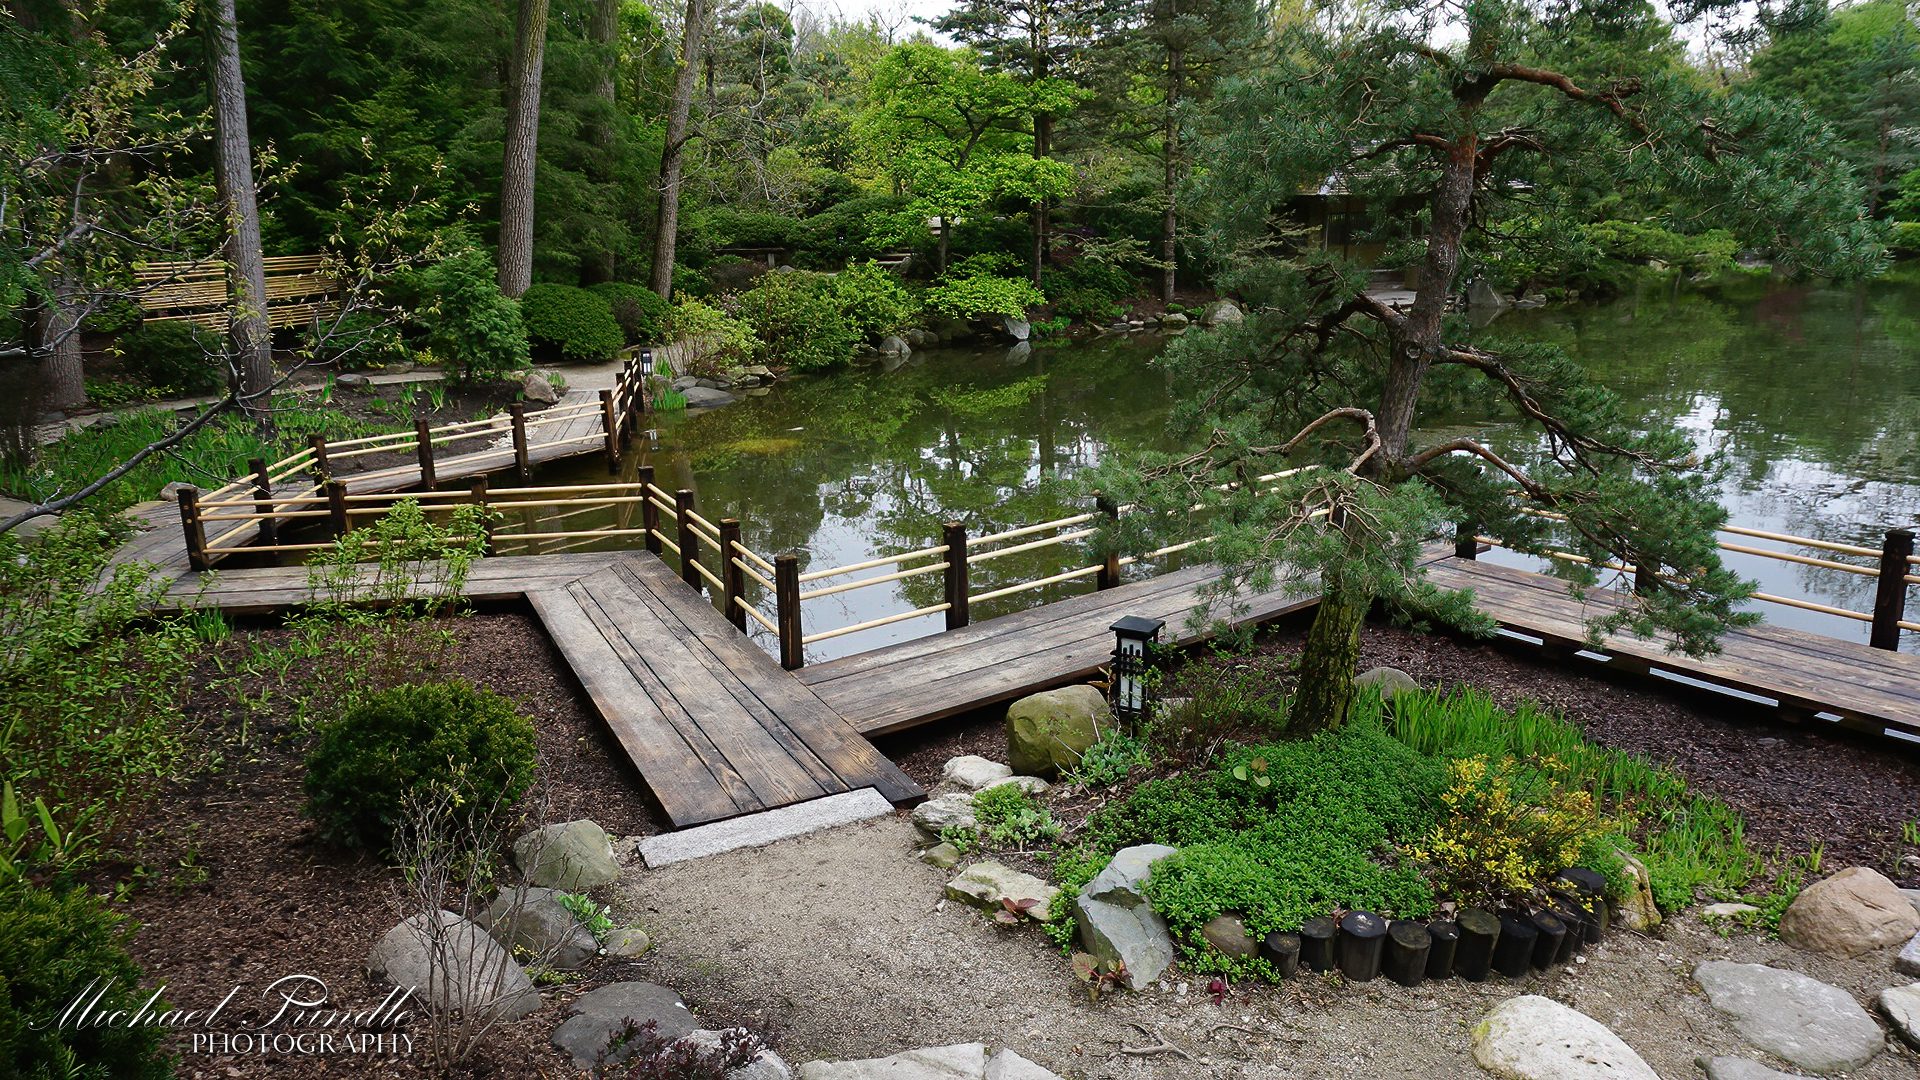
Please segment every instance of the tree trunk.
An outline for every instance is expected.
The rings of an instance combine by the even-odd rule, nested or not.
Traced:
[[[229,222],[227,249],[230,319],[229,334],[234,354],[230,383],[242,397],[241,408],[257,418],[266,415],[267,401],[261,398],[274,383],[270,330],[267,319],[264,261],[249,138],[246,94],[240,60],[234,0],[213,0],[206,8],[216,139],[216,188]]]
[[[1471,132],[1457,140],[1442,167],[1440,182],[1435,189],[1420,285],[1403,322],[1394,335],[1377,421],[1383,451],[1369,464],[1372,475],[1391,475],[1406,456],[1420,383],[1442,344],[1443,321],[1460,263],[1461,248],[1473,194],[1478,139]]]
[[[63,273],[56,282],[54,299],[42,308],[38,319],[41,393],[39,408],[65,410],[84,405],[87,399],[84,382],[83,361],[78,323],[80,308],[70,276]]]
[[[617,143],[615,123],[617,115],[616,80],[618,69],[617,37],[621,0],[595,0],[589,27],[589,36],[595,50],[597,62],[595,92],[603,112],[592,127],[591,136],[599,156],[596,179],[608,188],[621,181],[614,173]],[[583,279],[588,285],[613,280],[615,273],[615,253],[609,244],[605,250],[591,252],[582,268]]]
[[[942,212],[939,218],[936,270],[936,274],[944,274],[947,268],[950,251],[951,228],[949,216]]]
[[[1046,262],[1048,243],[1049,208],[1045,198],[1032,202],[1030,213],[1030,227],[1032,242],[1031,280],[1036,287],[1040,286],[1042,270]],[[1049,158],[1052,126],[1052,117],[1037,114],[1034,119],[1034,159],[1043,161]]]
[[[1177,234],[1176,195],[1180,172],[1181,149],[1178,110],[1183,90],[1184,72],[1184,55],[1182,49],[1170,48],[1168,52],[1168,75],[1163,132],[1163,210],[1161,256],[1162,264],[1161,298],[1164,303],[1174,301],[1176,288]]]
[[[651,273],[651,288],[662,297],[670,300],[681,189],[682,157],[687,139],[700,56],[701,41],[706,14],[703,0],[687,0],[681,63],[676,72],[675,86],[667,118],[661,162],[660,185]]]
[[[513,57],[510,65],[501,193],[498,282],[502,294],[519,298],[531,284],[537,142],[545,41],[549,12],[549,0],[520,0]]]
[[[1304,643],[1301,659],[1299,690],[1289,715],[1288,734],[1302,736],[1340,727],[1346,722],[1353,692],[1353,682],[1360,651],[1360,635],[1372,598],[1352,585],[1336,582],[1324,593]]]

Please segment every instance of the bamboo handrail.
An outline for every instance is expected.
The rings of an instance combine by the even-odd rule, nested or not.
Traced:
[[[717,525],[703,517],[690,508],[686,515],[689,522],[696,527],[701,529],[710,535],[712,542],[717,545],[719,541],[719,529]]]
[[[890,556],[880,557],[824,570],[813,571],[799,575],[798,580],[803,583],[824,578],[906,561],[912,559],[945,554],[949,549],[944,545]]]
[[[768,590],[778,589],[776,583],[745,564],[736,557],[733,561],[734,565],[746,575]],[[743,547],[735,549],[744,553]]]
[[[1720,542],[1717,546],[1724,550],[1840,571],[1878,579],[1879,572],[1877,567],[1864,567],[1790,553]]]
[[[1060,583],[1098,573],[1104,567],[1097,564],[1091,566],[1012,586],[970,596],[970,602],[982,602],[1051,584]]]
[[[1065,528],[1095,520],[1102,515],[1095,513],[1086,513],[1065,518],[969,539],[969,547],[989,544],[1019,537],[1052,528]]]
[[[653,503],[666,518],[664,519],[677,522],[677,509],[671,501],[664,501],[656,496],[648,495]]]
[[[1098,529],[1084,529],[1079,531],[1058,534],[1052,537],[968,556],[968,561],[970,565],[1005,556],[1056,545],[1091,536],[1097,533]]]
[[[944,602],[938,605],[916,609],[873,620],[801,637],[804,645],[864,630],[876,628],[913,618],[940,613],[948,609],[951,605]]]
[[[776,625],[768,619],[756,608],[740,597],[735,597],[733,601],[742,610],[767,630],[777,635],[779,631]]]
[[[677,543],[670,539],[660,530],[643,530],[638,531],[643,534],[651,532],[654,539],[668,549],[672,550],[676,557],[680,557],[682,553]]]
[[[313,451],[310,447],[304,447],[289,457],[268,464],[269,473],[276,471],[296,463],[307,463],[311,461],[313,456]]]
[[[1760,592],[1751,593],[1751,599],[1764,601],[1869,623],[1873,621],[1873,616],[1847,609]]]
[[[1736,526],[1726,525],[1717,530],[1733,534],[1848,554],[1878,558],[1882,552],[1859,546],[1776,533]]]
[[[337,462],[363,456],[385,453],[401,453],[418,449],[417,441],[412,433],[406,433],[405,441],[391,445],[369,445],[342,452],[335,452],[329,448],[329,460]]]
[[[1920,623],[1902,620],[1895,624],[1900,628],[1909,631],[1920,633]]]
[[[739,554],[754,562],[768,572],[774,572],[775,568],[773,563],[742,545],[736,547]],[[767,587],[772,588],[771,583]]]
[[[694,558],[687,564],[709,583],[715,590],[724,590],[725,586],[721,578],[708,569],[698,558]]]
[[[299,511],[282,511],[276,510],[271,513],[235,514],[202,514],[199,519],[204,522],[247,521],[257,523],[268,519],[281,520],[329,516],[329,511],[323,510]]]
[[[610,537],[643,535],[644,530],[636,529],[612,529],[555,531],[549,532],[536,530],[530,531],[513,531],[504,528],[491,534],[493,541],[516,540],[529,541],[593,537],[604,538]]]
[[[863,578],[833,586],[801,592],[798,599],[804,600],[838,594],[872,586],[943,571],[948,568],[948,561],[938,563],[870,578]]]

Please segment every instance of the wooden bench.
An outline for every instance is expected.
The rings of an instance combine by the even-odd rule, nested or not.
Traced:
[[[218,261],[149,263],[136,269],[135,277],[139,290],[138,302],[150,322],[187,321],[218,331],[226,331],[229,321],[229,299],[226,263]],[[269,257],[265,259],[267,319],[271,328],[299,326],[339,311],[341,282],[321,255]]]

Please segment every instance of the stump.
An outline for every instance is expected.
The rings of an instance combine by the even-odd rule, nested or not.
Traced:
[[[1457,923],[1447,920],[1435,920],[1426,926],[1432,942],[1425,976],[1431,980],[1444,979],[1453,976],[1457,949],[1461,938],[1461,930]]]
[[[1545,970],[1555,964],[1569,936],[1566,924],[1557,916],[1550,911],[1540,911],[1532,914],[1529,920],[1537,932],[1531,962],[1536,970]]]
[[[1298,933],[1276,932],[1267,935],[1260,944],[1260,955],[1274,966],[1279,976],[1283,978],[1292,976],[1298,968],[1302,950],[1302,938]]]
[[[1535,947],[1540,935],[1531,920],[1507,913],[1499,917],[1499,934],[1492,956],[1492,968],[1507,978],[1517,979],[1526,975],[1531,968]]]
[[[1309,920],[1303,925],[1299,933],[1301,941],[1300,962],[1311,972],[1326,972],[1334,969],[1334,956],[1333,943],[1337,929],[1332,918],[1323,917]]]
[[[1484,981],[1489,975],[1495,950],[1502,931],[1501,920],[1484,909],[1469,908],[1461,910],[1456,918],[1459,939],[1453,972],[1465,981],[1476,982]]]
[[[1356,911],[1349,913],[1340,920],[1340,932],[1337,945],[1339,968],[1346,978],[1354,982],[1368,982],[1379,975],[1383,959],[1388,925],[1386,920],[1373,913]]]
[[[1434,939],[1425,927],[1417,923],[1395,919],[1388,927],[1385,955],[1382,966],[1385,973],[1392,981],[1409,988],[1417,986],[1425,977],[1429,958]]]

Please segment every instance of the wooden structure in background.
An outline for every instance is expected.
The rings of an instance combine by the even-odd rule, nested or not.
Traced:
[[[145,311],[145,322],[188,321],[223,333],[229,325],[229,302],[226,264],[218,259],[204,262],[167,262],[146,264],[136,269],[137,304]],[[267,318],[270,328],[302,326],[339,311],[341,280],[322,255],[266,257],[265,261]]]

